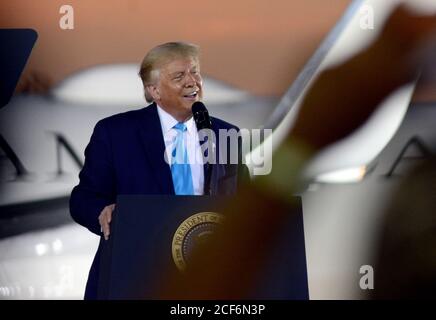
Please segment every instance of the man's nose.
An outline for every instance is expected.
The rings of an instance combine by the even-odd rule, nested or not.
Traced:
[[[188,72],[185,84],[187,87],[191,87],[195,85],[196,84],[196,80],[194,76],[195,75],[193,75],[189,73]]]

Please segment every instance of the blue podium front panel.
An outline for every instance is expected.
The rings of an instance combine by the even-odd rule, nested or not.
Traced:
[[[183,275],[182,269],[189,263],[189,255],[193,246],[198,245],[207,240],[208,236],[225,220],[222,210],[232,198],[228,197],[193,196],[179,196],[161,195],[157,196],[137,195],[119,195],[111,227],[111,235],[109,241],[104,242],[101,260],[99,288],[99,297],[105,299],[153,299],[166,272]],[[300,198],[293,210],[297,211],[289,215],[289,221],[284,221],[274,246],[268,248],[268,261],[266,261],[263,273],[258,279],[254,292],[248,299],[308,299],[308,292],[303,223]]]

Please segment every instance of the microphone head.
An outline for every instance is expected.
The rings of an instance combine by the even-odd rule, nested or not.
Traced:
[[[192,106],[192,111],[193,117],[197,127],[197,130],[207,129],[211,129],[212,127],[211,122],[208,111],[204,104],[200,101],[196,101]]]
[[[197,101],[193,103],[192,108],[192,113],[193,113],[206,110],[207,112],[207,110],[204,104],[200,101]]]

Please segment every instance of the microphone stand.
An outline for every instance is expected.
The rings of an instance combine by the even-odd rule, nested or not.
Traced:
[[[204,194],[207,195],[211,195],[213,194],[211,186],[212,168],[213,164],[211,163],[207,163],[206,171],[205,184]],[[211,148],[208,148],[208,152],[211,152],[209,159],[215,159],[215,154],[214,150],[213,141],[211,144]]]
[[[192,112],[196,126],[198,131],[205,129],[212,130],[212,124],[208,112],[206,108],[202,102],[195,102],[192,107]],[[206,166],[205,174],[204,195],[211,195],[214,193],[211,187],[212,169],[214,164],[208,163],[204,163]],[[215,158],[214,141],[212,141],[208,138],[207,144],[209,144],[208,149],[208,159],[212,159],[216,160]],[[206,159],[203,153],[203,161]]]

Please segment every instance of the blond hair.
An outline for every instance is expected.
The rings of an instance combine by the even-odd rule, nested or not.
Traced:
[[[190,43],[182,42],[168,42],[152,48],[146,55],[142,61],[139,73],[138,73],[143,83],[145,98],[147,102],[153,102],[153,99],[146,88],[148,85],[155,84],[159,75],[159,68],[166,63],[176,58],[193,58],[199,61],[199,46]]]

